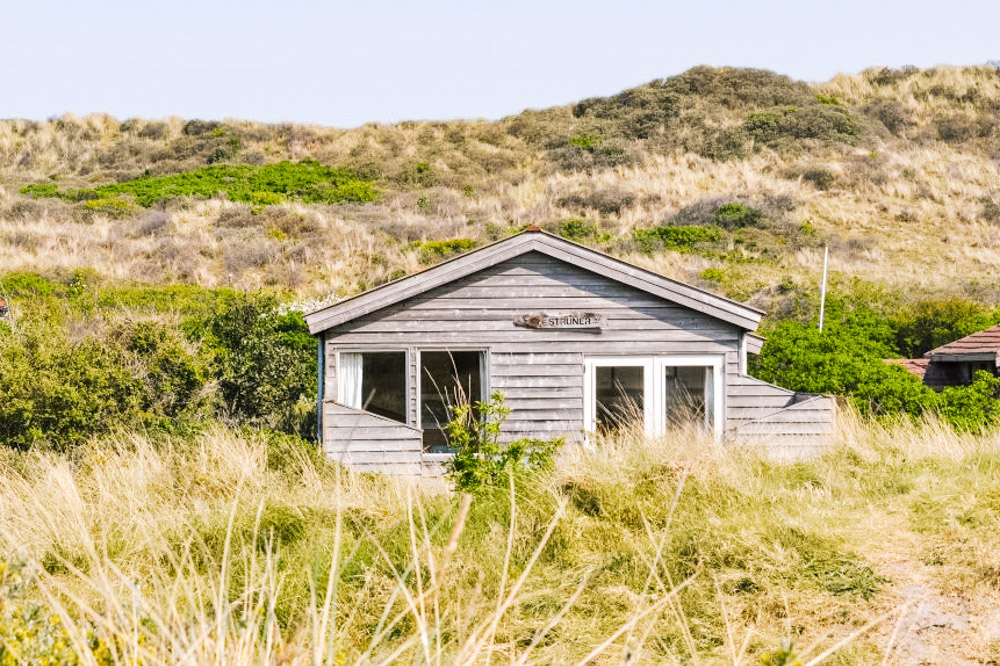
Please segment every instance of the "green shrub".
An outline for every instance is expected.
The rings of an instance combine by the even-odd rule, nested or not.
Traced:
[[[748,134],[758,143],[776,148],[784,142],[806,139],[813,139],[832,142],[850,142],[862,132],[858,123],[848,110],[840,106],[819,103],[805,107],[786,107],[782,109],[756,112],[749,114],[746,118],[744,127]]]
[[[759,227],[764,217],[763,212],[746,204],[740,203],[727,203],[718,207],[713,214],[713,219],[715,223],[724,228],[729,229],[747,227]]]
[[[601,144],[601,139],[600,135],[594,134],[578,134],[570,137],[567,142],[569,146],[581,148],[585,150],[591,151],[596,148]]]
[[[126,200],[114,197],[87,200],[83,203],[85,211],[90,214],[101,214],[113,219],[124,219],[136,213],[139,209],[133,204]]]
[[[970,300],[958,298],[925,301],[899,309],[893,318],[896,328],[895,342],[899,354],[905,357],[918,357],[930,350],[975,332],[982,330],[1000,322],[1000,312]]]
[[[210,318],[206,325],[215,358],[214,362],[224,417],[240,423],[262,426],[308,438],[314,438],[317,380],[316,341],[310,334],[300,312],[279,313],[276,298],[260,295],[248,295],[235,298],[222,312]]]
[[[1000,379],[981,372],[970,386],[949,387],[937,393],[902,367],[885,363],[886,358],[918,355],[932,347],[959,337],[959,330],[980,329],[989,318],[980,309],[960,301],[932,302],[880,311],[866,304],[850,304],[838,298],[828,300],[828,315],[824,331],[819,333],[814,322],[782,321],[766,332],[766,341],[761,354],[751,362],[753,375],[793,390],[815,393],[830,393],[847,397],[866,415],[908,414],[915,417],[930,413],[938,414],[958,430],[974,431],[1000,424]]]
[[[511,410],[505,406],[503,393],[494,392],[488,402],[478,402],[473,405],[461,404],[452,408],[452,420],[443,426],[450,446],[456,454],[445,464],[447,477],[453,481],[457,489],[468,492],[474,492],[491,487],[506,485],[511,474],[520,474],[552,469],[554,454],[562,444],[562,440],[543,440],[526,438],[503,444],[499,441],[503,423]]]
[[[209,198],[222,194],[230,200],[264,206],[294,200],[312,203],[370,202],[380,195],[377,186],[371,181],[360,179],[347,169],[330,167],[314,161],[285,162],[267,165],[214,165],[193,171],[164,176],[146,176],[124,182],[105,185],[88,190],[60,190],[54,185],[29,185],[20,191],[35,197],[56,197],[71,201],[98,200],[113,200],[121,196],[132,196],[140,206],[149,207],[161,201],[175,197],[190,197]]]
[[[411,246],[419,250],[421,261],[424,263],[432,263],[440,261],[456,254],[470,250],[476,247],[477,243],[473,240],[460,238],[435,241],[428,241],[414,242]]]
[[[598,226],[581,219],[570,219],[559,223],[558,230],[558,234],[564,238],[577,242],[607,242],[610,238],[610,234],[605,232],[600,231]]]
[[[659,249],[664,249],[682,252],[691,252],[697,245],[719,242],[723,235],[720,229],[714,227],[696,226],[681,226],[666,225],[649,229],[636,229],[632,234],[642,251],[650,253]]]
[[[18,449],[44,442],[58,449],[68,449],[95,435],[108,432],[122,426],[171,428],[174,419],[193,418],[204,413],[209,404],[202,391],[207,381],[208,365],[174,327],[152,322],[121,323],[102,337],[88,336],[78,341],[69,340],[62,328],[30,321],[19,327],[16,336],[8,327],[0,325],[0,441]]]

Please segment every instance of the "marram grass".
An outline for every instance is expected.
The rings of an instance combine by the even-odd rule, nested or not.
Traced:
[[[565,448],[555,471],[472,498],[454,495],[439,481],[412,481],[351,473],[310,452],[270,452],[263,439],[211,428],[192,440],[152,440],[137,434],[98,442],[68,457],[42,452],[6,453],[0,466],[0,539],[4,563],[0,593],[0,663],[40,663],[47,654],[60,663],[522,664],[623,663],[892,663],[915,650],[958,650],[964,658],[996,658],[985,627],[1000,590],[996,522],[1000,435],[962,436],[937,423],[870,425],[846,417],[837,447],[821,459],[795,463],[769,461],[753,452],[722,448],[692,432],[677,432],[657,442],[624,433],[591,449]],[[954,615],[950,599],[963,598],[964,635],[943,627],[915,631],[913,585],[923,590],[922,602]]]

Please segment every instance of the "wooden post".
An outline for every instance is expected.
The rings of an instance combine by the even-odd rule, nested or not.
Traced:
[[[823,271],[821,289],[821,300],[818,328],[821,333],[823,331],[825,312],[825,302],[827,286],[828,259],[829,255],[829,248],[828,244],[825,248],[824,256]]]

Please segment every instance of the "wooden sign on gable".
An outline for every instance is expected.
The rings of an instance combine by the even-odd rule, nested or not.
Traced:
[[[536,329],[601,329],[603,325],[603,318],[600,314],[582,312],[561,314],[553,314],[538,312],[534,313],[521,315],[514,320],[514,324],[518,326]]]

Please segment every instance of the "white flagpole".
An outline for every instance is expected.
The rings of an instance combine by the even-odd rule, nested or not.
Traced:
[[[825,302],[827,286],[828,260],[829,256],[829,245],[825,247],[821,291],[821,298],[819,320],[818,328],[821,333],[823,329],[825,313]]]

